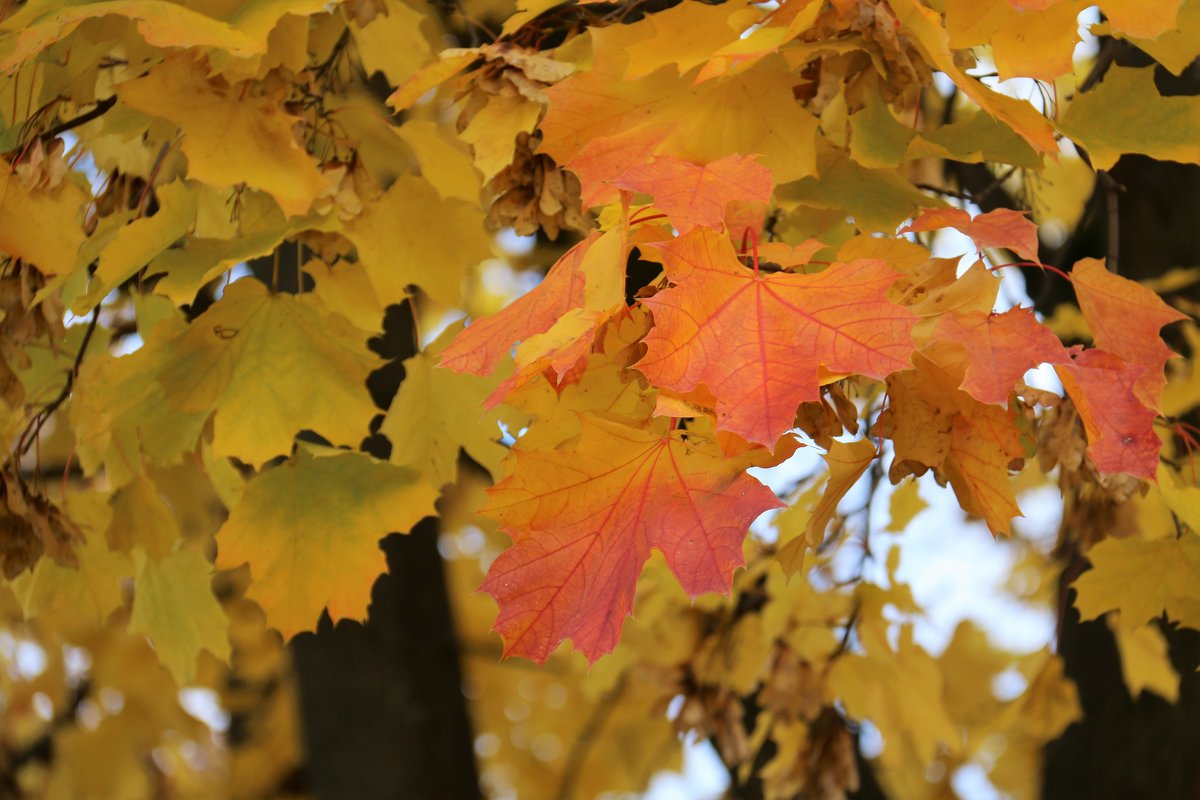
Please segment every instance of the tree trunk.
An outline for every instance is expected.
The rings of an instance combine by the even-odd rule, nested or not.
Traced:
[[[375,582],[366,624],[342,620],[335,627],[325,615],[316,633],[299,635],[291,642],[299,683],[299,698],[310,789],[315,797],[330,800],[435,800],[480,798],[469,712],[462,688],[457,637],[445,580],[443,560],[437,547],[438,519],[426,517],[407,535],[390,534],[383,542],[389,571]],[[391,362],[372,375],[368,385],[381,408],[389,404],[403,377],[402,361],[416,351],[409,305],[390,307],[383,336],[371,346]],[[365,441],[363,450],[386,459],[390,445],[377,435]]]
[[[1198,631],[1165,626],[1171,660],[1181,677],[1179,702],[1172,704],[1149,692],[1132,699],[1126,686],[1114,637],[1103,620],[1081,622],[1073,603],[1074,590],[1064,585],[1061,590],[1065,593],[1058,645],[1069,676],[1078,686],[1084,718],[1047,747],[1043,778],[1043,797],[1067,800],[1091,798],[1180,800],[1200,798],[1200,641]],[[1077,258],[1115,255],[1117,272],[1136,281],[1157,277],[1175,268],[1200,265],[1200,166],[1155,161],[1143,156],[1124,156],[1109,173],[1111,181],[1099,180],[1080,227],[1059,259],[1059,266],[1070,266]],[[1065,282],[1030,271],[1032,295],[1043,313],[1050,313],[1058,302],[1073,302],[1068,285],[1038,285],[1042,281]],[[1196,62],[1178,79],[1159,68],[1156,79],[1164,95],[1200,95],[1200,70]],[[1152,62],[1128,44],[1112,43],[1115,64],[1142,67]],[[1089,567],[1078,552],[1067,553],[1064,575],[1076,575]],[[1167,331],[1168,342],[1178,350],[1181,345]],[[1194,286],[1188,292],[1192,300],[1200,300]]]

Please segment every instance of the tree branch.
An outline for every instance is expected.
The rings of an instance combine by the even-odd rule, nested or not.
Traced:
[[[96,106],[92,109],[77,116],[59,123],[41,134],[40,138],[45,141],[100,117],[113,107],[117,100],[116,94],[97,102]]]
[[[611,714],[616,703],[624,692],[628,679],[628,671],[621,673],[614,686],[600,699],[575,740],[565,762],[556,796],[557,800],[570,800],[574,795],[574,788],[587,755],[593,743]]]

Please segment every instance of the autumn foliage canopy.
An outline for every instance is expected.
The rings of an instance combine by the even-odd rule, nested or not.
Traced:
[[[1115,256],[1054,263],[1092,191],[1124,153],[1200,164],[1200,98],[1159,94],[1154,70],[1179,73],[1200,53],[1200,2],[1112,0],[1085,14],[1095,35],[1137,46],[1162,66],[1124,67],[1077,48],[1082,0],[781,0],[764,3],[351,0],[114,0],[93,3],[30,0],[0,4],[0,421],[8,448],[0,476],[1,656],[34,646],[43,664],[6,672],[6,753],[48,736],[58,756],[40,768],[4,767],[32,797],[280,797],[279,778],[301,761],[285,643],[322,623],[368,619],[385,536],[438,515],[487,790],[536,798],[636,789],[678,757],[680,732],[711,740],[733,776],[754,774],[767,797],[837,797],[861,784],[856,741],[865,724],[884,744],[871,757],[877,780],[898,798],[946,796],[954,771],[972,764],[1014,797],[1036,794],[1041,749],[1081,715],[1075,689],[1052,650],[1007,651],[967,620],[939,648],[917,641],[922,575],[902,569],[907,538],[927,505],[1013,562],[1013,600],[1061,612],[1064,547],[1085,554],[1092,568],[1071,584],[1082,617],[1109,619],[1131,693],[1179,694],[1163,626],[1200,627],[1199,374],[1188,358],[1200,341],[1188,269],[1147,285],[1122,276]],[[182,687],[201,687],[251,724],[235,746],[179,706]],[[1073,299],[1051,316],[1031,309],[1021,273],[1061,285]],[[1027,497],[1062,511],[1057,549],[1053,523],[1022,516]],[[416,340],[399,358],[381,346],[401,317]],[[1001,700],[986,687],[1003,672],[1019,673],[1023,689]],[[379,389],[390,363],[404,378]],[[620,731],[642,743],[622,753]]]

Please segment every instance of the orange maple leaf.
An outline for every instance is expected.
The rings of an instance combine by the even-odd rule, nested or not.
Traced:
[[[1108,474],[1121,472],[1152,480],[1156,477],[1161,443],[1153,429],[1155,411],[1147,407],[1138,396],[1138,388],[1149,369],[1144,365],[1130,363],[1111,353],[1101,350],[1089,350],[1075,355],[1072,363],[1059,366],[1055,369],[1078,411],[1088,438],[1087,453],[1099,471]]]
[[[770,169],[756,163],[754,156],[730,155],[704,165],[669,156],[658,156],[649,162],[628,168],[614,184],[621,188],[654,196],[654,207],[667,214],[677,231],[682,234],[701,226],[723,230],[727,206],[734,201],[765,203],[771,196],[773,185]]]
[[[965,350],[965,373],[961,389],[982,403],[1006,405],[1014,385],[1030,369],[1042,363],[1065,363],[1069,358],[1067,351],[1053,332],[1039,323],[1028,308],[1014,308],[1001,314],[986,314],[975,312],[946,314],[937,323],[932,340],[957,343]]]
[[[569,450],[535,451],[516,450],[514,472],[489,490],[490,500],[483,513],[499,521],[514,543],[492,563],[482,587],[501,607],[494,628],[505,641],[504,656],[519,655],[542,663],[566,637],[592,662],[615,647],[632,606],[637,580],[652,548],[660,549],[685,590],[693,596],[712,591],[729,592],[733,571],[744,564],[742,543],[750,523],[766,510],[783,506],[769,489],[743,472],[753,458],[725,459],[713,443],[681,432],[647,431],[589,415],[581,417],[580,441]]]
[[[951,208],[932,208],[924,210],[908,225],[901,229],[898,233],[923,232],[952,227],[972,239],[980,250],[986,247],[1006,248],[1031,261],[1038,262],[1038,245],[1037,226],[1020,212],[1008,209],[998,209],[972,218],[967,211]]]
[[[594,232],[569,250],[554,264],[541,283],[497,313],[477,320],[461,331],[443,353],[439,366],[455,371],[489,376],[504,355],[508,354],[515,343],[546,332],[573,309],[582,308],[586,302],[588,282],[585,260],[593,244],[601,238],[602,233]]]
[[[879,378],[908,367],[913,347],[911,332],[917,317],[886,299],[886,292],[898,275],[882,259],[833,264],[819,274],[756,273],[740,264],[727,237],[702,227],[685,236],[655,246],[662,252],[667,276],[675,286],[642,301],[652,309],[656,325],[645,340],[649,352],[636,366],[653,384],[683,395],[704,384],[716,397],[718,426],[769,448],[793,423],[798,404],[818,399],[820,369]]]
[[[1161,327],[1187,316],[1168,305],[1152,290],[1107,270],[1101,260],[1084,259],[1075,264],[1070,274],[1080,308],[1088,322],[1096,347],[1114,354],[1130,364],[1146,368],[1133,387],[1137,397],[1149,410],[1158,411],[1162,391],[1166,383],[1164,368],[1167,359],[1174,355],[1160,336]]]
[[[918,355],[918,369],[900,372],[888,377],[888,407],[881,416],[877,428],[878,432],[892,439],[895,456],[889,474],[894,484],[909,474],[922,475],[929,467],[951,484],[962,508],[969,513],[982,517],[993,534],[1011,534],[1011,518],[1021,515],[1009,476],[1009,464],[1025,453],[1010,409],[983,404],[956,387],[959,376]]]

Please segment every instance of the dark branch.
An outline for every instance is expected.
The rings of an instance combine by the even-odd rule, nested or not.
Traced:
[[[46,141],[74,128],[100,117],[113,107],[118,98],[114,95],[98,102],[94,108],[77,116],[59,123],[41,134],[42,141]]]
[[[18,458],[24,454],[32,443],[37,439],[45,423],[70,395],[72,390],[74,381],[77,376],[83,359],[98,323],[100,308],[98,304],[94,310],[73,363],[63,387],[58,396],[39,411],[24,432],[18,442],[17,454]]]

